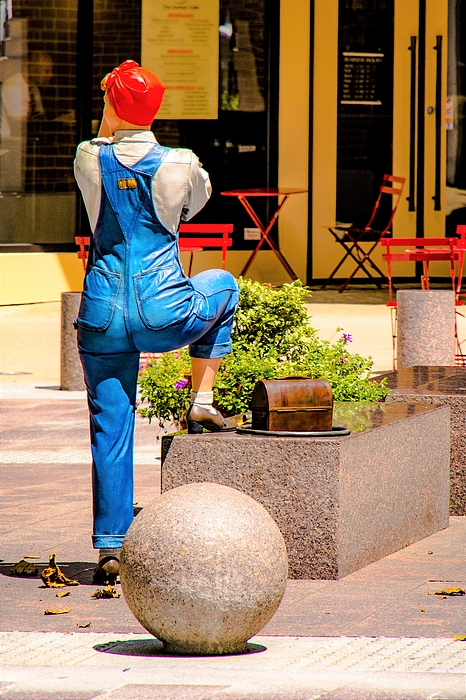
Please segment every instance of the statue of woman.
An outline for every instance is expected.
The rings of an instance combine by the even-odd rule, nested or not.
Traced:
[[[222,358],[232,350],[230,337],[238,298],[238,286],[232,275],[224,270],[208,270],[188,279],[181,266],[178,243],[179,223],[190,219],[206,204],[211,192],[209,177],[191,150],[160,146],[151,130],[151,125],[161,104],[165,88],[154,74],[132,61],[125,61],[102,80],[104,95],[103,117],[97,138],[79,144],[75,161],[75,175],[85,203],[93,233],[80,310],[75,322],[89,403],[93,464],[94,548],[99,549],[99,560],[93,579],[100,584],[115,581],[119,571],[119,550],[133,518],[133,443],[139,352],[161,353],[189,346],[192,369],[192,400],[187,414],[188,432],[233,430],[236,425],[212,408],[214,380]]]

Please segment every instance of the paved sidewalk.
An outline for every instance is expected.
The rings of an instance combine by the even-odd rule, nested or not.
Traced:
[[[251,640],[248,654],[222,657],[177,657],[164,655],[159,642],[146,633],[129,611],[123,598],[99,601],[90,597],[96,586],[90,582],[96,555],[91,547],[90,464],[86,402],[82,393],[67,395],[56,389],[36,389],[36,385],[57,386],[56,362],[49,367],[39,357],[22,355],[10,344],[10,372],[30,368],[33,375],[7,375],[1,406],[1,448],[2,500],[0,506],[1,551],[0,584],[2,603],[0,621],[0,700],[317,700],[466,700],[466,643],[454,637],[466,635],[466,596],[437,597],[429,594],[447,587],[465,587],[466,518],[450,518],[450,527],[337,581],[290,581],[280,608],[260,634]],[[136,430],[135,501],[139,509],[151,501],[160,490],[159,430],[139,418]],[[52,551],[66,574],[81,581],[65,599],[57,599],[54,590],[42,588],[40,578],[13,577],[11,567],[25,556],[41,570]],[[33,322],[36,345],[56,353],[56,339],[41,337],[41,324]],[[71,608],[67,614],[45,616],[46,608]],[[353,309],[355,319],[364,310]]]

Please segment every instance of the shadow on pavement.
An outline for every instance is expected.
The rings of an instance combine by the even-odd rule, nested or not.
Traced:
[[[155,638],[153,639],[146,639],[110,642],[103,644],[95,645],[93,649],[100,652],[125,656],[139,656],[143,657],[156,656],[164,656],[172,658],[198,658],[199,656],[206,657],[212,656],[216,658],[220,655],[173,654],[164,650],[163,642]],[[243,656],[249,654],[261,653],[267,651],[267,647],[259,644],[248,642],[246,651],[241,654],[225,654],[221,656]]]

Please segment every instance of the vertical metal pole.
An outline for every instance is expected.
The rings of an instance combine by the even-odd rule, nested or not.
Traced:
[[[264,7],[265,18],[266,56],[267,64],[266,89],[266,188],[272,188],[277,187],[278,181],[278,131],[279,109],[279,69],[280,5],[279,0],[269,0]],[[275,202],[272,198],[266,197],[266,221],[270,220],[273,214]],[[277,235],[277,246],[278,244],[278,233]]]
[[[426,50],[426,0],[419,0],[418,61],[418,100],[417,117],[418,121],[417,128],[417,175],[416,179],[417,183],[416,192],[416,237],[424,237],[425,233],[425,209],[424,205],[425,187],[424,181],[425,175],[425,87],[426,81],[425,72]],[[416,276],[421,274],[419,262],[416,265]]]
[[[442,36],[436,36],[436,45],[433,49],[437,51],[436,62],[436,91],[435,114],[435,131],[436,135],[435,140],[435,192],[432,198],[434,201],[434,211],[441,211],[441,152],[442,120],[443,117],[442,102]]]
[[[93,76],[93,35],[94,5],[93,0],[78,0],[77,25],[76,79],[77,83],[76,98],[76,111],[77,137],[78,143],[92,138],[92,98]],[[81,197],[78,193],[76,215],[76,235],[90,235],[88,220]]]
[[[315,7],[314,0],[311,0],[310,11],[310,63],[309,108],[309,139],[308,192],[308,209],[307,262],[306,283],[310,284],[313,278],[313,248],[312,225],[313,208],[312,203],[313,159],[313,112],[314,102],[313,98],[314,84],[314,38],[315,16]]]
[[[417,58],[416,54],[417,48],[417,37],[412,35],[410,45],[408,48],[411,53],[410,62],[410,134],[409,142],[410,144],[409,157],[409,193],[407,199],[409,203],[408,211],[416,211],[416,88],[417,66]]]

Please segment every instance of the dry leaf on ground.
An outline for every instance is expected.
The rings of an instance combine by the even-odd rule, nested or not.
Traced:
[[[78,622],[77,626],[78,628],[82,628],[82,629],[90,627],[92,623],[90,622],[83,624],[79,624]]]
[[[72,586],[79,585],[79,581],[68,579],[60,569],[55,560],[56,554],[51,554],[49,558],[49,566],[44,569],[41,573],[41,578],[46,587],[52,587]]]
[[[55,615],[69,613],[71,609],[69,608],[64,608],[66,609],[57,610],[47,609],[44,611],[44,615]]]
[[[62,598],[70,595],[70,592],[68,591],[64,591],[66,592],[60,592],[55,594],[57,598]]]
[[[18,576],[35,576],[40,572],[35,564],[28,562],[23,559],[21,561],[17,562],[11,570],[10,570],[13,575]]]
[[[461,588],[447,588],[442,590],[434,592],[428,592],[428,595],[445,596],[464,596],[466,592],[465,593],[465,589]]]
[[[103,589],[98,589],[90,596],[97,599],[106,598],[108,599],[113,598],[119,598],[120,594],[115,590],[117,589],[110,585]]]

